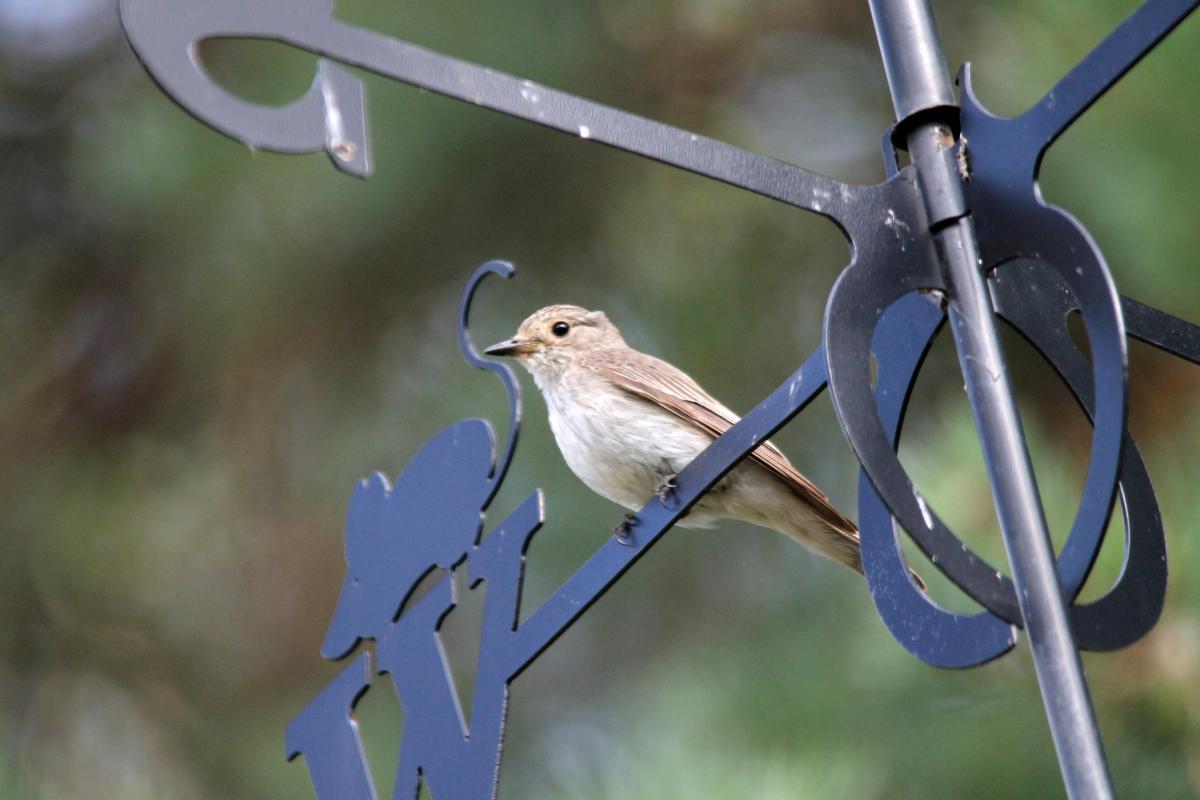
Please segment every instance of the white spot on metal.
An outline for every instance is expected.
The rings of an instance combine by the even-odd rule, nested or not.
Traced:
[[[346,162],[353,160],[357,152],[357,146],[352,142],[340,139],[331,142],[330,149],[339,160]]]
[[[933,521],[931,513],[924,499],[918,492],[914,490],[914,495],[923,519],[927,528],[931,530],[933,529]]]

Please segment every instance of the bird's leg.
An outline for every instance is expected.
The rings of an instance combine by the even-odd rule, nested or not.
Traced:
[[[654,494],[664,506],[668,506],[668,499],[672,497],[677,486],[675,480],[677,473],[672,473],[665,477],[655,490]]]
[[[633,512],[629,512],[624,517],[621,523],[613,528],[613,533],[616,539],[620,544],[628,546],[633,546],[635,542],[632,533],[632,527],[637,524],[638,518]]]

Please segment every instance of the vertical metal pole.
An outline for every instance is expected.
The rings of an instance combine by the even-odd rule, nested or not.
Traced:
[[[994,314],[978,263],[977,243],[950,148],[954,147],[947,107],[956,105],[928,0],[869,0],[897,116],[929,210],[934,235],[953,296],[950,319],[1029,640],[1044,703],[1066,788],[1071,798],[1112,798],[1113,792],[1099,733],[1055,568],[1054,556],[1034,475],[996,330]]]

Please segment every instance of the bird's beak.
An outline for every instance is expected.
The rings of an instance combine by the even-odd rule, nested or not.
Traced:
[[[494,356],[512,356],[519,355],[530,352],[535,349],[536,343],[534,340],[512,338],[492,345],[488,347],[483,351],[485,355]]]

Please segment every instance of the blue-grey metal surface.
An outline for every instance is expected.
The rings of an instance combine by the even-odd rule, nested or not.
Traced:
[[[951,85],[927,0],[871,0],[877,32],[897,112],[922,189],[930,231],[939,248],[948,314],[1012,573],[1020,615],[1030,641],[1039,684],[1068,795],[1074,798],[1105,798],[1114,796],[1107,764],[1057,572],[1051,540],[995,322],[996,318],[980,266],[985,266],[965,196],[966,176],[960,171],[952,128],[959,115],[945,103],[934,109],[926,99],[949,95]],[[1103,430],[1117,433],[1125,427],[1125,338],[1116,291],[1094,245],[1091,260],[1065,253],[1080,237],[1064,229],[1032,240],[1033,248],[1045,244],[1050,261],[1060,270],[1074,269],[1096,299],[1094,314],[1083,314],[1091,336],[1101,329],[1095,373],[1099,389],[1102,375],[1109,377],[1108,391],[1096,394],[1112,400],[1113,425]],[[1110,489],[1100,508],[1111,509],[1121,442],[1106,451],[1098,428],[1092,447],[1102,469],[1089,471],[1089,482],[1097,478]],[[1029,243],[1029,232],[1022,229],[1022,238]],[[972,177],[986,185],[986,176]],[[839,407],[844,427],[846,413]]]
[[[208,125],[257,147],[285,152],[326,151],[340,170],[366,177],[372,163],[362,83],[343,67],[360,67],[439,93],[698,173],[826,217],[838,225],[852,245],[852,259],[830,295],[822,344],[795,374],[678,475],[673,493],[640,509],[629,531],[630,547],[610,539],[547,601],[517,626],[523,553],[542,522],[540,493],[532,494],[484,540],[480,522],[512,458],[520,421],[519,386],[508,366],[482,358],[467,335],[470,299],[486,274],[512,275],[512,266],[494,261],[479,268],[463,295],[459,342],[466,362],[499,375],[510,398],[509,439],[496,465],[491,427],[481,420],[459,421],[428,442],[392,484],[380,474],[358,484],[346,524],[347,577],[321,652],[329,658],[346,657],[364,637],[376,641],[374,665],[363,653],[287,727],[288,756],[304,755],[319,797],[375,797],[351,712],[375,673],[388,674],[407,714],[395,797],[413,797],[421,779],[438,799],[495,796],[508,684],[637,561],[704,492],[829,384],[839,420],[862,467],[859,501],[864,566],[875,605],[898,642],[930,665],[968,668],[1004,654],[1028,627],[1068,789],[1079,797],[1110,793],[1075,649],[1112,650],[1137,640],[1157,622],[1165,594],[1166,566],[1162,522],[1148,474],[1125,427],[1126,334],[1200,364],[1200,328],[1116,294],[1102,255],[1085,229],[1065,211],[1044,205],[1035,189],[1040,158],[1060,133],[1199,4],[1200,0],[1148,0],[1027,112],[1009,120],[993,116],[975,99],[967,68],[960,75],[961,101],[954,98],[927,0],[875,0],[871,3],[897,114],[897,125],[884,136],[886,182],[859,187],[334,20],[331,0],[206,0],[181,6],[166,0],[121,0],[122,20],[136,52],[165,91]],[[894,455],[908,399],[925,353],[949,317],[993,481],[1016,583],[964,546],[915,487]],[[1019,331],[1049,360],[1095,425],[1084,495],[1063,551],[1053,562],[994,328],[994,314]],[[239,100],[214,83],[196,57],[199,43],[215,36],[279,40],[321,56],[312,89],[289,106],[267,107]],[[436,632],[454,602],[453,571],[490,582],[471,725],[466,727]],[[896,521],[944,574],[984,608],[978,615],[959,615],[938,607],[913,583],[898,544]],[[1125,567],[1106,595],[1091,604],[1075,603],[1103,540],[1115,498],[1120,499],[1126,523]],[[1065,319],[1078,310],[1088,334],[1090,363],[1071,340]],[[410,603],[415,586],[432,573],[442,575],[430,592]],[[893,147],[907,147],[914,165],[898,170]]]
[[[824,352],[818,349],[792,377],[678,474],[668,503],[654,499],[638,512],[628,547],[612,538],[519,626],[521,579],[526,549],[542,523],[542,495],[533,493],[485,539],[480,539],[483,515],[508,461],[494,469],[491,427],[478,419],[456,423],[427,442],[391,486],[382,474],[360,482],[350,502],[345,531],[348,571],[322,652],[329,658],[342,657],[363,637],[376,640],[376,672],[389,675],[405,713],[405,731],[397,769],[396,798],[415,798],[419,779],[427,783],[434,798],[492,798],[497,784],[509,683],[561,635],[711,487],[762,441],[803,409],[825,386]],[[291,722],[286,735],[288,758],[304,755],[319,798],[375,798],[351,711],[370,685],[361,656]],[[436,631],[454,606],[454,570],[466,569],[471,585],[488,582],[470,726],[466,722]],[[508,371],[481,359],[467,332],[471,296],[487,274],[512,275],[511,265],[491,261],[478,269],[464,293],[460,342],[467,363],[500,373],[508,392],[514,421],[520,417],[519,388]],[[434,588],[410,606],[405,605],[422,579],[440,567],[443,573]]]
[[[968,90],[962,114],[963,134],[970,141],[972,178],[966,187],[986,272],[1014,258],[1034,258],[1059,274],[1060,290],[1090,301],[1070,300],[1082,310],[1097,371],[1091,396],[1105,400],[1095,415],[1096,432],[1083,501],[1059,562],[1059,576],[1066,594],[1074,598],[1088,574],[1106,527],[1124,430],[1124,352],[1102,256],[1082,227],[1061,210],[1043,206],[1035,191],[1036,167],[1042,153],[1057,133],[1198,4],[1156,1],[1142,7],[1078,66],[1089,78],[1080,78],[1073,69],[1032,111],[1009,122],[979,110]],[[1011,582],[958,541],[908,479],[895,455],[890,437],[872,411],[869,360],[871,317],[880,318],[894,301],[915,290],[947,291],[939,271],[894,258],[862,259],[844,273],[831,298],[826,323],[835,401],[842,408],[841,421],[868,475],[895,517],[945,574],[1000,619],[1021,624]],[[1137,309],[1136,328],[1129,333],[1194,361],[1198,328],[1126,299],[1121,306]],[[903,639],[918,656],[932,663],[963,666],[985,661],[1003,651],[981,649],[972,655],[941,638],[917,636]],[[1054,303],[1036,295],[1027,299],[1030,317],[1042,312],[1053,318]],[[980,136],[980,118],[997,127],[1011,125],[1015,130]],[[1127,641],[1141,633],[1112,631],[1105,637]],[[1150,583],[1138,590],[1161,598],[1161,589]],[[1057,127],[1047,123],[1038,110],[1057,115]],[[1072,99],[1059,106],[1053,99],[1060,92]],[[905,624],[895,618],[888,623],[894,633]],[[1019,134],[1030,129],[1045,131],[1037,138]],[[902,571],[889,586],[901,586]],[[950,616],[954,630],[963,621]],[[870,553],[863,554],[870,576]],[[927,612],[941,620],[940,609]],[[871,526],[863,524],[865,541]],[[889,618],[887,603],[879,609]],[[884,343],[896,347],[893,336]],[[923,596],[914,601],[932,604]]]
[[[448,57],[334,19],[332,0],[207,0],[182,4],[168,0],[121,0],[121,22],[136,53],[164,91],[189,112],[221,132],[260,149],[291,153],[328,152],[337,168],[364,177],[371,171],[361,82],[334,62],[362,68],[418,87],[586,139],[632,152],[798,206],[838,221],[854,213],[858,193],[853,186],[694,133],[633,115],[481,66]],[[227,92],[205,71],[197,54],[200,41],[220,37],[259,38],[286,43],[321,56],[313,87],[299,100],[279,107],[251,104]]]
[[[917,120],[924,116],[922,112],[953,108],[956,102],[945,63],[929,0],[871,0],[870,6],[897,120],[902,123]]]

